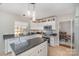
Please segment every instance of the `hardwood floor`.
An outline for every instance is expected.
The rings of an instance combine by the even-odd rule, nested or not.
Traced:
[[[62,46],[57,46],[53,47],[49,46],[48,51],[48,55],[51,56],[73,56],[71,55],[75,54],[74,49],[73,51],[69,48]]]
[[[0,56],[5,56],[4,52],[0,52]]]

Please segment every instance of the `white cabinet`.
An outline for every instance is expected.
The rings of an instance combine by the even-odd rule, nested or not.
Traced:
[[[51,36],[50,36],[50,46],[55,46],[59,45],[59,41],[58,43],[59,40],[55,38],[57,37]]]
[[[31,23],[31,29],[34,29],[43,30],[44,26],[51,25],[53,30],[57,29],[56,28],[56,21],[48,21],[50,22],[46,22],[36,23]]]
[[[50,37],[50,46],[54,46],[54,37]]]
[[[35,47],[28,50],[18,55],[19,56],[47,56],[48,48],[47,44],[48,46],[47,41],[46,41],[42,43],[37,46],[35,46]]]

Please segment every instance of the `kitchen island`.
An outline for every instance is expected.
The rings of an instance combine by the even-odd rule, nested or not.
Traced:
[[[28,45],[27,45],[23,47],[23,46],[20,49],[17,49],[17,50],[13,50],[14,52],[14,54],[18,56],[18,55],[21,55],[24,56],[25,55],[28,56],[28,53],[29,55],[34,56],[35,55],[35,56],[39,54],[42,56],[42,55],[47,55],[47,53],[46,52],[47,52],[47,40],[45,40],[43,38],[33,38],[33,39],[28,40]],[[37,50],[38,51],[37,54],[35,54]],[[46,52],[43,52],[44,50],[46,50]],[[41,52],[43,52],[43,54],[40,54]],[[27,51],[30,51],[30,52]],[[30,53],[30,54],[29,53]]]
[[[48,47],[47,40],[41,37],[38,37],[38,34],[37,36],[35,35],[37,37],[31,37],[31,39],[29,38],[27,39],[27,36],[24,36],[24,39],[22,36],[21,41],[22,41],[26,40],[28,41],[26,42],[21,43],[17,45],[13,42],[8,45],[10,46],[9,49],[10,49],[9,52],[12,52],[8,55],[12,56],[16,55],[14,56],[47,56]],[[10,43],[10,38],[9,41]],[[33,34],[33,36],[34,36],[34,35]]]

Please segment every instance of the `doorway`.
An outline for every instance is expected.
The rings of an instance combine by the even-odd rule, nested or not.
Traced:
[[[71,47],[71,21],[62,21],[64,22],[59,22],[59,44],[62,45],[66,46]]]
[[[70,53],[72,56],[74,52],[74,39],[73,26],[73,21],[71,20],[67,20],[69,21],[60,21],[59,24],[59,45],[66,48],[63,50],[67,49],[69,52],[66,53]]]

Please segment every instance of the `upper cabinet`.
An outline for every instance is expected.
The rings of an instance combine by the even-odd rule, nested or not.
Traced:
[[[40,22],[32,22],[31,25],[31,29],[43,30],[44,29],[44,25],[45,26],[51,25],[53,30],[57,29],[56,28],[56,18],[55,19],[54,17],[50,18],[43,19],[47,21],[43,22],[42,21]],[[54,18],[55,20],[52,19]]]

